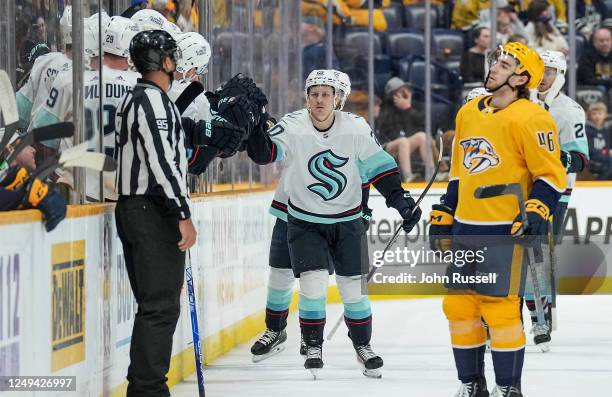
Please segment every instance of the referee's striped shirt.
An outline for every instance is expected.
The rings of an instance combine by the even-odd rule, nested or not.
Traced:
[[[189,198],[186,182],[187,164],[184,134],[180,121],[180,115],[175,105],[161,88],[152,82],[144,79],[139,79],[133,91],[127,94],[117,114],[116,121],[117,138],[118,168],[116,180],[117,193],[121,196],[144,195],[165,197],[169,210],[180,219],[190,218]]]

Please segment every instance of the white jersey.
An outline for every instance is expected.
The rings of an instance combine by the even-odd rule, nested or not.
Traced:
[[[115,145],[115,115],[125,95],[132,89],[140,75],[136,72],[112,69],[104,66],[102,71],[104,87],[103,98],[103,128],[104,134],[103,151],[113,158]],[[73,120],[72,93],[72,77],[71,72],[61,72],[53,83],[52,92],[37,117],[36,123],[44,125]],[[86,137],[90,144],[90,149],[99,150],[99,134],[98,112],[100,101],[99,71],[85,71],[83,92],[84,98],[84,116],[86,131]],[[99,190],[98,173],[94,171],[87,171],[86,190],[86,196],[99,200]],[[116,199],[114,184],[115,177],[114,173],[104,173],[104,194],[106,199]],[[61,139],[58,147],[60,151],[72,146],[73,138]],[[64,178],[64,182],[72,185],[73,177],[70,172],[63,170],[57,173]]]
[[[183,117],[187,117],[197,122],[202,120],[209,121],[212,119],[210,108],[210,104],[203,92],[195,98],[195,99],[180,116]],[[174,103],[190,83],[184,82],[174,81],[171,86],[168,95]]]
[[[65,70],[71,70],[72,66],[72,61],[64,54],[60,52],[53,52],[41,56],[36,59],[31,70],[30,75],[25,85],[17,92],[16,99],[18,106],[20,119],[30,125],[28,129],[32,129],[31,121],[36,113],[48,98],[54,80],[59,73]]]
[[[286,115],[274,126],[268,132],[275,146],[275,160],[285,160],[283,189],[287,197],[287,210],[289,215],[309,222],[330,224],[360,218],[362,208],[362,180],[375,180],[390,172],[397,172],[397,165],[392,157],[382,149],[374,137],[370,127],[363,118],[347,112],[335,111],[335,121],[329,130],[321,132],[314,128],[307,110],[303,109]]]
[[[588,142],[586,135],[585,122],[585,113],[582,107],[573,100],[561,92],[552,102],[548,109],[556,123],[559,135],[560,148],[565,151],[576,151],[584,154],[587,159],[589,157]],[[566,191],[561,197],[560,201],[564,202],[568,202],[571,194],[571,189],[575,186],[576,174],[571,172],[568,176],[568,182]]]

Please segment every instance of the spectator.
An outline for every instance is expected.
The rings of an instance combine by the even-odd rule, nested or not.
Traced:
[[[367,1],[363,0],[334,0],[332,9],[333,11],[333,21],[335,25],[342,24],[352,26],[368,26],[369,22],[368,5]],[[327,16],[327,0],[302,0],[301,5],[303,16],[315,16],[325,21]],[[373,19],[373,26],[376,31],[387,31],[387,23],[384,15],[381,9],[388,7],[391,1],[389,0],[381,0],[375,3],[381,8],[374,8]]]
[[[547,0],[535,0],[528,6],[528,15],[529,21],[525,29],[526,35],[530,46],[538,51],[547,50],[559,51],[567,55],[569,51],[568,43],[559,30],[553,25],[551,12]]]
[[[523,44],[528,45],[528,42],[526,37],[520,34],[517,34],[515,33],[508,38],[508,42],[519,42]]]
[[[584,35],[589,40],[593,32],[602,26],[602,21],[607,18],[608,11],[605,2],[601,0],[589,0],[591,1],[578,0],[576,3],[576,27],[577,33]]]
[[[474,30],[472,35],[474,46],[463,53],[460,64],[461,75],[464,83],[470,83],[477,82],[481,83],[484,81],[485,71],[486,54],[490,47],[491,43],[491,36],[490,29],[486,27],[479,27]]]
[[[479,21],[479,12],[490,7],[489,0],[479,1],[481,0],[461,0],[455,2],[452,13],[451,20],[451,29],[460,29],[464,31],[468,31],[476,26]]]
[[[580,59],[577,75],[579,84],[602,86],[602,89],[606,90],[612,86],[612,34],[610,30],[606,28],[600,28],[593,34],[592,41],[592,46],[586,47]]]
[[[503,44],[510,41],[509,38],[514,35],[517,34],[524,36],[526,35],[524,23],[519,19],[518,14],[514,11],[514,7],[505,0],[502,1],[502,7],[498,3],[497,24],[497,41]]]
[[[610,128],[606,123],[606,119],[608,115],[607,110],[607,106],[602,102],[596,102],[588,106],[586,131],[589,145],[589,152],[590,160],[588,169],[595,179],[601,179],[608,180],[612,175],[612,160],[610,150]]]
[[[404,81],[397,77],[392,77],[385,86],[385,96],[382,103],[377,124],[380,139],[386,151],[397,158],[404,182],[411,182],[417,177],[412,171],[411,156],[413,151],[418,150],[422,160],[426,162],[426,136],[424,132],[424,117],[423,112],[414,108],[412,102],[412,91]],[[433,167],[433,160],[431,166]]]
[[[302,33],[303,53],[302,57],[303,63],[303,80],[305,80],[311,71],[317,69],[327,69],[326,58],[326,52],[325,35],[323,29],[317,25],[318,21],[315,17],[304,17],[302,25]],[[332,47],[332,69],[339,69],[339,63]]]

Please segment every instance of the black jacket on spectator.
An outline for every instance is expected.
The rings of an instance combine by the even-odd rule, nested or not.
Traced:
[[[608,87],[612,86],[612,52],[605,56],[601,55],[594,47],[588,46],[580,59],[577,74],[579,84],[588,85],[604,85]]]
[[[420,131],[424,131],[424,114],[421,110],[416,108],[414,102],[412,108],[406,111],[402,111],[395,106],[392,98],[385,98],[381,106],[380,114],[376,121],[377,130],[379,134],[378,138],[383,144],[394,140],[400,137],[408,137]]]
[[[462,78],[464,83],[479,82],[483,82],[485,75],[485,55],[472,52],[468,50],[463,53],[460,64],[460,69]]]
[[[589,155],[590,159],[589,164],[589,171],[598,179],[608,179],[612,171],[612,157],[610,157],[610,130],[607,124],[601,129],[598,129],[591,124],[587,122],[586,127],[586,131],[589,148]]]

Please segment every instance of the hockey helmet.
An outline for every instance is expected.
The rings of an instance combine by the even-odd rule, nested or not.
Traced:
[[[106,25],[104,29],[104,39],[102,45],[104,52],[127,58],[129,55],[129,48],[132,39],[140,30],[137,24],[131,20],[127,18],[119,16],[113,16]]]
[[[310,88],[314,86],[323,85],[332,87],[336,93],[337,85],[337,81],[332,71],[330,70],[320,69],[318,70],[313,70],[308,76],[305,82],[305,88],[304,88],[306,95],[307,95]]]
[[[183,81],[187,72],[192,68],[196,68],[196,75],[203,75],[206,71],[211,55],[211,48],[207,40],[201,35],[195,32],[189,32],[178,36],[177,44],[181,52],[182,58],[177,62],[176,71],[183,74]]]
[[[181,59],[181,53],[174,38],[167,32],[163,30],[148,30],[137,33],[132,40],[130,46],[130,58],[136,69],[141,74],[148,71],[155,71],[162,70],[162,63],[165,57],[170,56],[178,64]]]
[[[537,52],[526,45],[518,42],[509,42],[499,48],[494,54],[492,61],[494,62],[502,58],[509,56],[513,57],[518,63],[514,72],[515,74],[520,75],[526,72],[529,77],[526,87],[529,89],[536,89],[541,81],[544,73],[544,62]]]
[[[143,9],[136,12],[130,19],[139,25],[139,26],[142,31],[149,30],[167,30],[167,19],[163,15],[157,11],[150,9]]]
[[[558,51],[545,50],[541,52],[540,55],[543,60],[545,67],[556,69],[557,73],[554,81],[548,89],[540,92],[541,94],[545,94],[544,102],[549,106],[564,86],[565,82],[565,76],[567,69],[567,62],[564,54]]]
[[[336,87],[339,92],[340,100],[340,109],[343,109],[346,101],[351,92],[351,86],[350,77],[345,73],[335,70],[331,70],[336,80]]]

